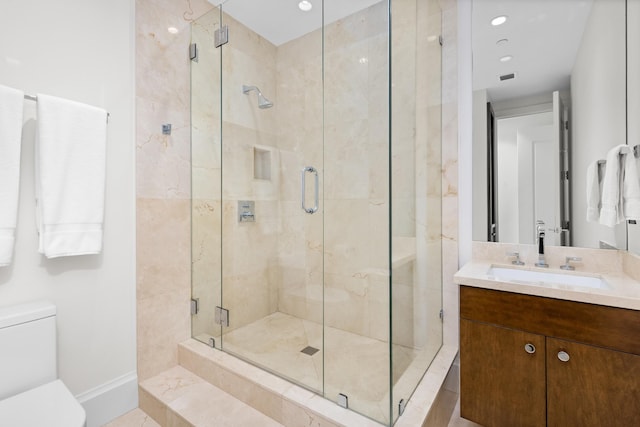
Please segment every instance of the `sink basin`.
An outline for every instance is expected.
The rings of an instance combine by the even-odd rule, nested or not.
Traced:
[[[599,289],[611,289],[605,280],[600,277],[570,273],[565,274],[542,271],[493,266],[488,270],[487,274],[497,280],[504,281],[532,284],[556,284]]]

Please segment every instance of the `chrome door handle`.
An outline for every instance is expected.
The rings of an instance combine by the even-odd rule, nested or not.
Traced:
[[[319,178],[317,169],[311,166],[305,166],[301,171],[301,206],[304,211],[309,214],[313,214],[318,210],[319,196]],[[305,207],[306,189],[306,172],[314,173],[315,187],[314,206],[310,208]]]

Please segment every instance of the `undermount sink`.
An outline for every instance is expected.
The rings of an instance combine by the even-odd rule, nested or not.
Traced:
[[[556,284],[599,289],[611,289],[605,280],[597,276],[577,274],[574,272],[564,274],[535,270],[531,270],[494,266],[488,270],[487,275],[497,280],[520,283],[533,284]]]

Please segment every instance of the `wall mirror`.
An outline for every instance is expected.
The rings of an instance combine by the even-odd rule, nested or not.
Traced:
[[[602,225],[596,221],[587,221],[587,167],[605,157],[611,148],[627,142],[627,93],[636,86],[627,82],[627,48],[627,17],[635,16],[636,2],[621,0],[473,0],[473,239],[477,241],[493,241],[509,243],[535,243],[537,221],[545,222],[546,244],[596,248],[633,248],[640,238],[635,237],[635,226],[622,222],[612,227]]]

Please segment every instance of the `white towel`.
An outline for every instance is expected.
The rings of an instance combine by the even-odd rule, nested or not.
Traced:
[[[12,262],[19,197],[19,188],[21,141],[23,114],[24,92],[15,89],[0,85],[0,266],[7,266]]]
[[[630,152],[625,156],[623,195],[623,207],[625,219],[630,220],[640,220],[640,183],[637,165],[637,160],[630,146]]]
[[[101,253],[102,248],[105,186],[107,113],[103,109],[43,94],[37,94],[38,132],[36,155],[36,217],[39,233],[39,252],[50,258]]]
[[[601,199],[600,191],[599,168],[599,161],[595,161],[587,167],[586,184],[586,191],[587,211],[586,218],[588,222],[598,222],[600,214],[600,197]]]
[[[628,146],[624,144],[612,148],[607,154],[606,161],[606,169],[603,181],[602,196],[602,205],[600,215],[600,224],[607,226],[612,227],[624,220],[622,197],[622,181],[624,169],[623,159],[621,157],[621,149],[624,152],[628,151]]]

